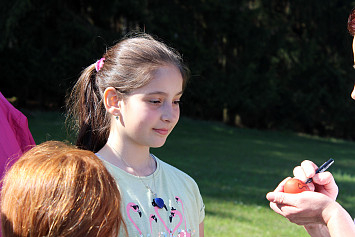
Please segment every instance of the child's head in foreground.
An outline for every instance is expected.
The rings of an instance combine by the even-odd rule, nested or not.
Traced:
[[[59,142],[50,141],[37,146],[26,153],[10,168],[3,179],[3,187],[1,193],[1,220],[3,236],[79,236],[117,236],[121,227],[125,226],[122,220],[120,207],[121,197],[115,181],[98,158],[91,152],[78,149]]]

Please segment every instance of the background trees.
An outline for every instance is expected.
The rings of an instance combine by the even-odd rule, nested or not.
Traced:
[[[351,36],[346,31],[347,16],[355,3],[336,0],[331,1],[251,0],[225,0],[221,1],[205,0],[192,0],[188,1],[176,0],[163,1],[155,0],[90,0],[84,1],[22,0],[4,2],[0,14],[0,59],[1,77],[0,90],[7,97],[15,96],[19,107],[57,109],[62,108],[65,94],[72,86],[83,68],[100,58],[104,51],[131,30],[143,30],[158,37],[181,52],[192,73],[190,84],[184,96],[182,109],[184,115],[205,119],[223,120],[231,124],[260,129],[284,129],[315,134],[349,138],[355,138],[355,107],[349,96],[355,76],[352,72]]]

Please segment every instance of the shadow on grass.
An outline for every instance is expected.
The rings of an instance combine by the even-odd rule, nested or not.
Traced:
[[[37,111],[32,111],[28,116],[29,127],[36,144],[39,144],[45,141],[51,140],[66,141],[71,143],[75,140],[74,136],[69,134],[71,132],[67,128],[65,124],[65,114],[60,112],[53,111],[49,112]]]

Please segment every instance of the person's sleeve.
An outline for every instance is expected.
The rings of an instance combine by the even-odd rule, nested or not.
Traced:
[[[205,217],[205,206],[203,200],[203,199],[199,190],[197,183],[195,182],[196,187],[195,189],[196,191],[195,196],[196,194],[197,207],[199,207],[199,223],[202,223]]]

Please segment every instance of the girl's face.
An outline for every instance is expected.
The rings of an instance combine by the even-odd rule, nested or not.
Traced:
[[[146,85],[140,88],[134,90],[126,97],[120,101],[120,109],[121,117],[118,132],[123,139],[124,142],[129,142],[140,146],[159,147],[165,143],[167,137],[178,122],[180,111],[179,104],[182,93],[182,88],[183,80],[180,72],[175,66],[165,66],[158,69],[153,79]]]

